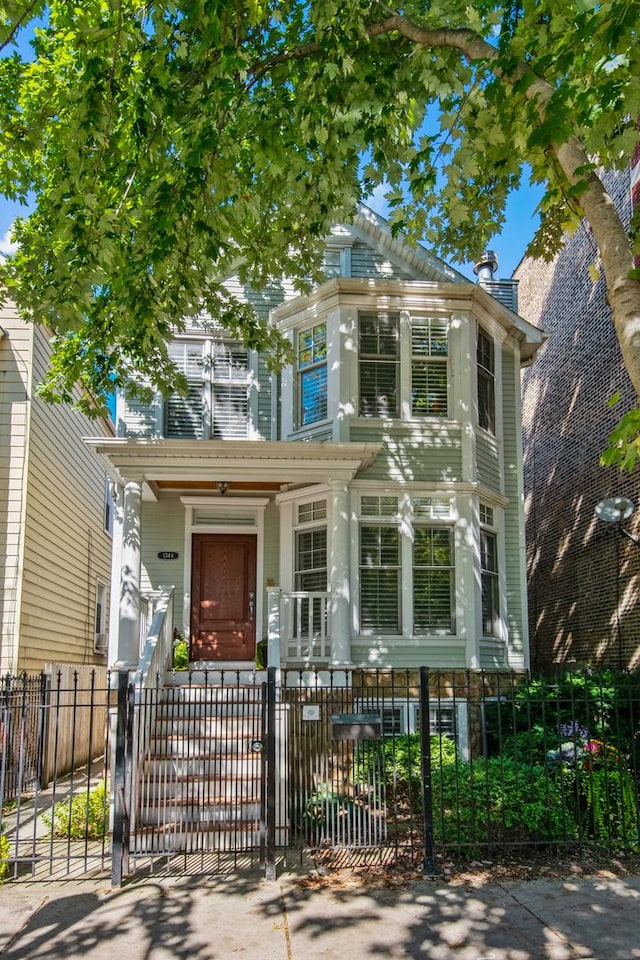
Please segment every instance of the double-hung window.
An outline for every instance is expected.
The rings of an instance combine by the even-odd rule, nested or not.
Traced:
[[[361,500],[361,516],[359,552],[360,592],[360,629],[363,634],[378,633],[396,635],[401,632],[401,541],[398,511],[398,498],[389,496],[363,496]]]
[[[495,435],[495,357],[494,342],[480,326],[477,335],[477,387],[478,421],[480,427]]]
[[[165,437],[203,439],[245,439],[248,432],[248,404],[249,374],[247,350],[242,345],[219,341],[175,341],[169,348],[169,355],[187,382],[187,395],[176,393],[168,398],[165,409]]]
[[[327,415],[327,332],[326,323],[322,322],[308,328],[297,335],[297,382],[298,404],[298,424],[302,427],[326,419]]]
[[[448,350],[447,321],[442,319],[417,319],[412,319],[411,330],[411,412],[413,416],[431,416],[446,417],[448,413]]]
[[[482,597],[482,621],[483,635],[489,637],[500,637],[499,581],[497,535],[494,529],[494,509],[481,503],[480,508],[481,583]]]
[[[437,634],[452,634],[455,630],[455,565],[451,497],[367,495],[363,494],[360,501],[359,580],[360,633],[364,636],[380,635],[399,636],[403,634],[403,611],[407,618],[405,630],[414,635]]]
[[[359,313],[359,381],[360,415],[367,417],[385,417],[394,418],[399,415],[400,346],[399,337],[399,314]]]
[[[327,591],[327,545],[326,500],[318,500],[297,505],[297,527],[295,531],[294,568],[294,591],[310,593]],[[295,632],[308,635],[310,618],[313,632],[319,633],[323,617],[326,623],[326,601],[322,598],[301,598],[295,609]]]
[[[445,523],[434,524],[434,520],[449,520],[450,500],[441,498],[413,498],[413,603],[414,631],[419,632],[454,633],[455,585],[454,543],[452,527]]]
[[[401,415],[415,417],[448,417],[448,321],[444,318],[425,318],[415,317],[402,319],[400,313],[370,313],[360,312],[359,317],[359,414],[365,417],[397,418]]]

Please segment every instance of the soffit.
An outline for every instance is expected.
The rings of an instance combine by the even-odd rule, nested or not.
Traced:
[[[152,484],[163,482],[175,485],[185,482],[254,482],[272,483],[282,486],[352,479],[358,472],[372,463],[380,449],[381,444],[262,441],[155,440],[86,438],[85,442],[103,459],[112,478],[119,482],[139,480]]]

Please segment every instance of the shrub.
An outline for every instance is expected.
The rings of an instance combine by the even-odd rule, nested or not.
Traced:
[[[173,669],[180,670],[187,670],[189,667],[189,645],[186,639],[183,636],[179,635],[174,639],[173,652]]]
[[[60,802],[56,803],[51,814],[44,815],[43,820],[50,829],[53,837],[79,840],[104,838],[108,832],[108,811],[106,801],[106,792],[105,781],[101,782],[88,792],[84,791]]]
[[[566,784],[561,776],[552,779],[544,767],[520,763],[511,759],[481,759],[473,761],[446,762],[434,769],[432,778],[433,796],[434,834],[437,841],[447,844],[475,845],[494,842],[549,842],[569,840],[577,837],[577,827],[573,809],[573,796],[571,786]]]
[[[10,851],[10,843],[8,838],[5,834],[0,834],[0,885],[3,883],[9,868],[8,860]]]

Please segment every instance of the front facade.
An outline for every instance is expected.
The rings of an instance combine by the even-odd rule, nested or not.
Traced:
[[[46,372],[49,358],[49,333],[42,327],[24,322],[13,304],[6,302],[0,311],[0,445],[2,460],[0,483],[0,558],[0,674],[41,671],[47,663],[106,666],[109,594],[111,567],[111,508],[106,469],[82,439],[89,434],[112,438],[114,431],[111,422],[91,420],[65,405],[50,406],[39,399],[35,388]]]
[[[265,359],[217,331],[192,326],[172,344],[172,356],[189,383],[188,396],[156,397],[150,405],[117,403],[118,438],[91,440],[120,490],[116,510],[110,663],[134,667],[155,597],[172,588],[174,628],[189,639],[191,663],[253,664],[258,642],[265,641],[269,665],[522,668],[528,665],[519,396],[519,367],[533,357],[542,335],[507,307],[424,251],[392,239],[384,222],[364,208],[352,225],[336,227],[328,239],[325,260],[326,281],[307,296],[297,296],[284,284],[258,296],[229,278],[230,289],[245,296],[290,339],[296,362],[277,375],[268,373]]]

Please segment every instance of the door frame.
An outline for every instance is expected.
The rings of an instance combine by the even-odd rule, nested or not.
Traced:
[[[183,633],[190,643],[191,610],[192,534],[252,534],[256,536],[256,614],[255,618],[256,644],[263,640],[264,592],[264,514],[271,498],[239,498],[215,496],[211,497],[180,497],[185,509],[185,531],[183,577]]]

